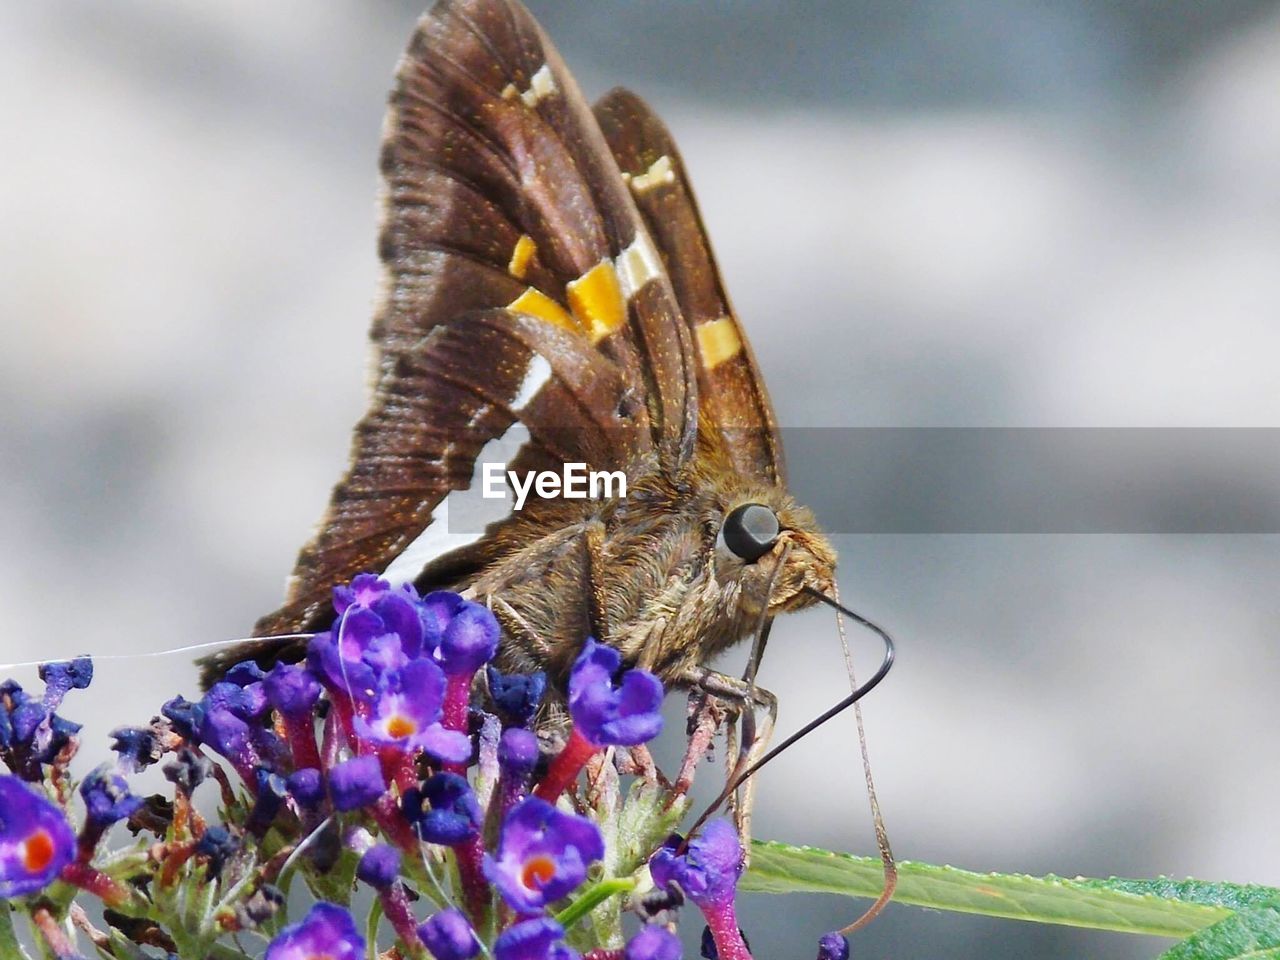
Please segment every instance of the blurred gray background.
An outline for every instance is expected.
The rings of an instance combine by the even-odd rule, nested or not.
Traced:
[[[1280,427],[1275,315],[1280,304],[1280,3],[1044,0],[914,3],[620,2],[532,4],[589,95],[623,83],[651,99],[678,135],[731,291],[761,359],[782,423],[795,427]],[[238,636],[276,602],[296,551],[319,516],[364,403],[365,330],[376,293],[376,159],[385,92],[419,4],[72,1],[0,9],[0,545],[6,615],[0,662],[83,652],[136,653]],[[879,535],[839,536],[844,599],[891,628],[902,646],[899,669],[866,705],[868,733],[886,819],[899,856],[972,868],[1072,875],[1185,876],[1280,884],[1280,835],[1275,826],[1280,540],[1264,535]],[[849,723],[826,729],[772,767],[759,790],[759,836],[873,853]],[[1160,941],[895,908],[854,943],[861,957],[1152,957]],[[816,611],[778,624],[762,680],[782,697],[784,731],[839,697],[844,683],[832,621]],[[182,656],[100,664],[98,686],[65,712],[101,723],[142,720],[189,675]],[[861,903],[793,896],[784,905],[749,899],[743,921],[761,957],[809,957],[817,934],[851,920]],[[808,443],[792,463],[793,491],[827,518],[842,516],[841,457]]]

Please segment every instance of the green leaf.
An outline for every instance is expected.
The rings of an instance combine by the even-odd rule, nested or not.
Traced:
[[[1272,902],[1243,910],[1197,933],[1160,956],[1160,960],[1276,960],[1280,957],[1280,903]]]
[[[901,861],[895,901],[937,909],[1132,933],[1184,938],[1231,915],[1233,907],[1257,897],[1266,889],[1194,882],[1068,879],[993,873],[980,874],[951,867]],[[883,880],[880,860],[764,841],[753,841],[751,866],[741,885],[744,891],[776,893],[821,892],[863,897],[879,896]]]
[[[1243,910],[1269,903],[1280,897],[1280,889],[1261,885],[1213,882],[1191,879],[1177,880],[1165,877],[1152,879],[1081,879],[1076,882],[1104,889],[1140,894],[1153,894],[1160,897],[1194,903],[1226,907],[1232,910]]]

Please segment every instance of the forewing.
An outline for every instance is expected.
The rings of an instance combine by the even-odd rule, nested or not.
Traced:
[[[656,442],[678,459],[689,454],[696,429],[696,381],[692,368],[693,348],[647,231],[592,114],[553,47],[524,7],[507,0],[461,0],[441,3],[421,21],[400,66],[390,108],[382,161],[388,200],[381,247],[387,270],[388,298],[372,332],[385,367],[433,326],[468,308],[508,306],[577,333],[622,368],[646,397]]]
[[[523,6],[509,0],[445,0],[421,20],[397,72],[381,158],[387,200],[379,246],[387,277],[384,302],[372,327],[376,361],[374,406],[355,431],[350,472],[337,486],[317,537],[302,551],[283,608],[257,624],[259,635],[313,629],[327,622],[331,587],[359,573],[432,560],[452,548],[441,506],[449,491],[469,486],[479,450],[518,419],[540,443],[520,452],[511,463],[523,470],[577,461],[599,469],[625,469],[647,455],[674,468],[692,453],[698,432],[695,348],[656,250],[593,115],[555,51]],[[537,357],[548,363],[553,375],[541,383]],[[483,323],[464,313],[485,310]]]
[[[772,406],[748,340],[725,291],[681,157],[665,125],[641,99],[629,91],[617,88],[598,101],[594,108],[602,130],[661,255],[685,321],[689,324],[698,356],[699,404],[703,428],[717,431],[735,467],[744,475],[779,484],[785,481],[783,451]]]

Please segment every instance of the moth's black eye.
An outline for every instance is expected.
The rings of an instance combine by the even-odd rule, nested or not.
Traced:
[[[746,562],[754,562],[769,551],[778,538],[780,527],[776,514],[766,505],[755,503],[747,503],[736,508],[726,516],[720,532],[720,538],[727,549]]]

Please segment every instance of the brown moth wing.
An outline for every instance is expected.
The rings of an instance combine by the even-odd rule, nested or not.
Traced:
[[[678,458],[688,457],[696,430],[696,393],[692,345],[666,278],[625,269],[652,244],[591,111],[549,40],[526,10],[514,0],[444,0],[420,21],[400,66],[390,108],[381,164],[389,193],[381,247],[388,274],[387,301],[371,332],[383,359],[414,344],[429,327],[467,308],[509,306],[579,331],[604,354],[620,364],[646,396],[656,437]]]
[[[431,525],[436,509],[450,490],[468,487],[479,448],[518,419],[544,442],[523,450],[510,467],[542,470],[569,459],[597,468],[625,469],[644,457],[674,469],[691,457],[697,434],[697,384],[694,346],[651,239],[590,110],[552,47],[523,6],[507,0],[445,0],[421,20],[398,71],[388,115],[381,164],[387,191],[380,251],[386,270],[385,300],[371,331],[377,358],[373,406],[353,436],[352,468],[335,489],[320,531],[300,554],[283,608],[258,622],[259,636],[322,629],[330,618],[331,587],[365,571],[380,572]],[[552,376],[533,401],[516,411],[510,405],[528,381],[535,353],[550,363]],[[505,307],[511,329],[503,340],[493,313],[483,337],[463,313]]]
[[[666,126],[640,97],[620,87],[602,97],[593,109],[661,255],[685,320],[689,324],[699,357],[699,403],[704,429],[714,428],[721,434],[730,459],[739,474],[781,486],[786,480],[782,445],[770,399],[747,338],[726,293],[682,159]]]
[[[475,461],[486,441],[502,436],[518,420],[530,433],[512,464],[517,469],[550,469],[574,459],[613,467],[638,462],[653,454],[650,427],[644,405],[628,404],[631,387],[617,365],[585,344],[580,336],[560,329],[538,318],[501,309],[468,313],[435,326],[415,350],[398,353],[384,375],[373,406],[355,431],[352,468],[335,490],[323,528],[300,555],[289,602],[257,624],[259,636],[322,629],[331,617],[331,587],[367,569],[380,572],[430,524],[437,509],[450,491],[470,484]],[[275,650],[274,643],[245,644],[210,663],[213,669]],[[543,363],[540,389],[532,390],[527,377]]]

